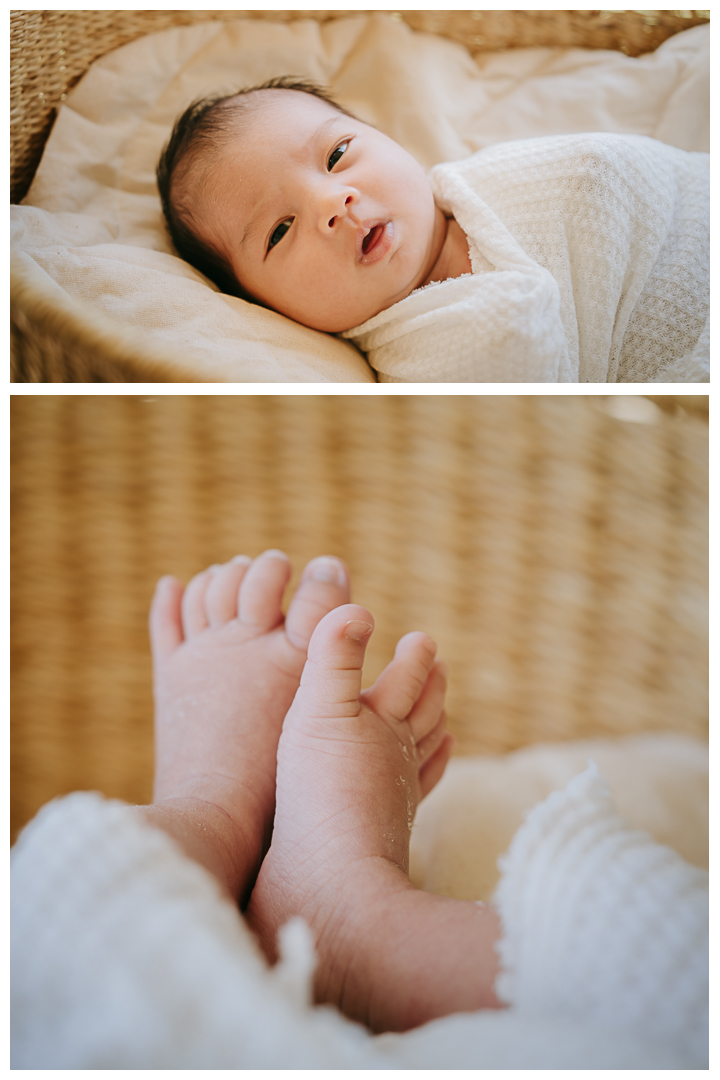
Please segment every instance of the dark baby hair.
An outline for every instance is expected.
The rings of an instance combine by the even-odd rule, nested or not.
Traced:
[[[239,283],[229,262],[224,256],[200,237],[193,227],[192,207],[173,190],[173,180],[203,152],[220,148],[237,133],[236,120],[250,105],[246,97],[256,91],[278,89],[297,91],[320,98],[342,114],[353,116],[336,103],[324,89],[306,80],[284,75],[232,93],[207,96],[193,102],[176,121],[171,136],[160,157],[156,173],[163,212],[171,239],[179,255],[216,284],[222,292],[252,300]]]

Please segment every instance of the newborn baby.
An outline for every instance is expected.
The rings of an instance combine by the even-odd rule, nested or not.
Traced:
[[[684,152],[643,137],[600,134],[543,138],[496,145],[461,162],[437,166],[427,175],[416,160],[388,136],[351,116],[313,85],[280,78],[238,94],[196,102],[179,119],[158,166],[158,182],[169,231],[179,253],[226,292],[257,302],[315,329],[343,334],[357,342],[386,381],[700,381],[708,377],[708,155]]]

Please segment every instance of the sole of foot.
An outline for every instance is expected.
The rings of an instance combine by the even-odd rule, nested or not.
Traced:
[[[281,604],[293,569],[288,558],[282,551],[267,550],[253,560],[243,555],[197,574],[185,589],[175,577],[165,577],[158,583],[150,614],[156,708],[156,752],[155,803],[217,808],[224,820],[222,843],[227,847],[240,897],[245,895],[269,843],[274,807],[277,745],[283,721],[296,693],[313,632],[328,612],[349,600],[349,573],[341,560],[324,555],[308,563],[284,617]]]
[[[426,634],[415,632],[400,639],[392,661],[371,689],[361,690],[363,659],[374,621],[368,610],[349,603],[324,616],[312,635],[299,690],[285,720],[278,750],[277,799],[273,838],[250,901],[248,916],[270,958],[275,959],[277,930],[293,915],[303,915],[315,936],[319,959],[316,989],[318,999],[339,1004],[340,990],[369,922],[381,917],[388,898],[414,888],[407,877],[410,833],[416,805],[442,777],[454,741],[445,726],[444,701],[447,669],[435,659],[436,645]],[[362,1011],[350,1006],[349,1015],[362,1015]]]

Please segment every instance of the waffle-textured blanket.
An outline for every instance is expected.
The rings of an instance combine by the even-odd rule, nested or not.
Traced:
[[[331,1010],[310,1005],[313,952],[304,922],[290,923],[281,938],[282,963],[269,970],[237,910],[220,896],[215,879],[182,855],[169,837],[139,821],[125,805],[80,792],[47,805],[19,839],[13,858],[12,1066],[23,1069],[250,1069],[707,1068],[707,874],[643,833],[629,829],[617,814],[594,765],[535,809],[517,833],[504,860],[496,898],[504,926],[498,993],[510,1007],[442,1018],[406,1034],[374,1036]]]
[[[462,161],[436,166],[430,174],[437,204],[456,219],[468,236],[473,273],[424,287],[345,335],[361,346],[383,381],[601,382],[693,382],[709,380],[709,155],[679,150],[647,137],[599,133],[540,138],[497,144]]]

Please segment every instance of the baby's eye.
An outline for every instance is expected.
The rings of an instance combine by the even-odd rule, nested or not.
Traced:
[[[328,162],[328,171],[331,171],[346,151],[348,146],[348,142],[343,142],[340,146],[333,151],[330,156]]]
[[[293,219],[288,219],[277,226],[270,238],[268,246],[268,251],[278,243],[289,229]]]

